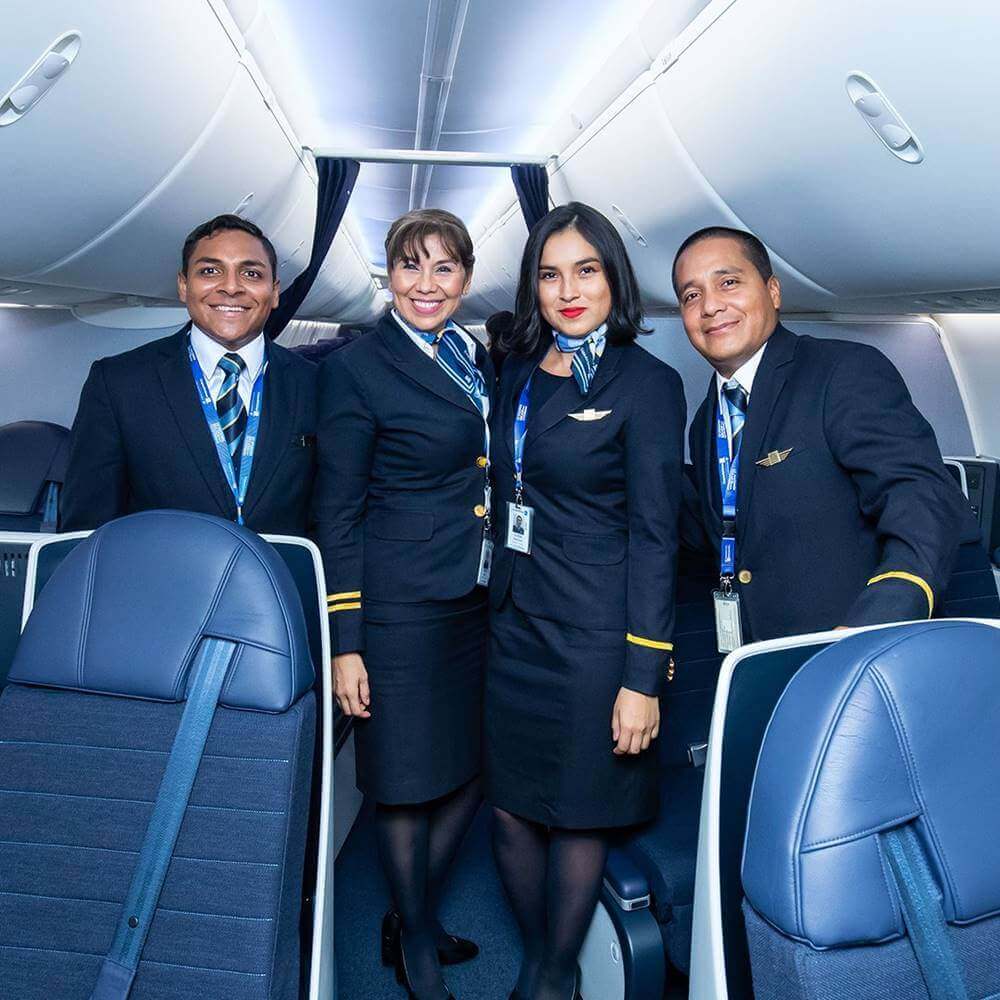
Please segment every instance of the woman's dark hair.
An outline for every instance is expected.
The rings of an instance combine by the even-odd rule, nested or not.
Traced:
[[[551,328],[542,316],[538,296],[539,269],[545,244],[551,236],[571,228],[576,229],[583,238],[594,247],[601,260],[611,293],[611,307],[607,322],[608,343],[619,345],[633,341],[638,334],[651,332],[642,325],[643,316],[639,287],[622,239],[612,223],[602,213],[580,202],[570,202],[549,212],[532,227],[523,254],[518,285],[513,326],[502,338],[501,345],[505,351],[522,355],[533,354],[542,342],[551,335]]]
[[[475,260],[472,240],[464,223],[455,215],[445,210],[433,208],[425,208],[411,211],[398,218],[391,224],[385,240],[386,266],[390,272],[397,262],[409,260],[418,261],[420,252],[427,256],[426,240],[431,236],[437,236],[444,248],[451,257],[462,265],[468,274],[472,273]]]

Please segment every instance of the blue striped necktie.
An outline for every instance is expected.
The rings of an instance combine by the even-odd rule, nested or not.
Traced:
[[[573,353],[571,369],[574,378],[582,395],[586,396],[597,370],[606,339],[606,325],[602,325],[585,338],[569,337],[557,331],[553,331],[555,346],[560,353]]]
[[[746,418],[748,403],[748,396],[742,385],[734,379],[732,379],[723,384],[722,393],[727,407],[731,436],[731,457],[735,458],[739,451],[742,433]]]
[[[238,390],[240,375],[247,365],[237,353],[226,353],[219,361],[217,367],[224,372],[225,377],[215,404],[224,436],[228,445],[234,468],[238,470],[241,457],[241,451],[247,420],[246,410]]]

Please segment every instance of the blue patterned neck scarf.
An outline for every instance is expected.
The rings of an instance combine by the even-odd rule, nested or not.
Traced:
[[[553,335],[556,348],[562,353],[573,353],[572,372],[582,395],[586,396],[595,374],[606,343],[606,323],[602,325],[585,337],[570,337],[553,329]]]
[[[470,357],[468,349],[457,326],[450,321],[437,333],[420,330],[407,323],[394,312],[394,317],[410,331],[430,345],[437,346],[436,361],[449,377],[465,392],[485,417],[486,393],[485,379],[479,369]]]

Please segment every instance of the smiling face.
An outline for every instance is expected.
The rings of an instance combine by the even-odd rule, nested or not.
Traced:
[[[773,274],[766,282],[745,252],[739,240],[727,237],[708,237],[694,243],[683,252],[676,265],[676,280],[681,315],[688,338],[694,347],[719,373],[728,378],[757,352],[773,332],[777,324],[781,298],[780,284]]]
[[[280,288],[272,273],[265,247],[256,237],[239,230],[223,230],[196,243],[192,251],[186,274],[178,274],[178,295],[187,307],[192,322],[208,336],[232,352],[257,338],[272,310],[278,304]]]
[[[439,332],[458,308],[471,282],[471,276],[463,265],[450,254],[438,235],[430,234],[423,241],[423,245],[411,248],[419,256],[398,258],[393,264],[389,276],[389,286],[392,294],[394,307],[403,319],[414,328],[431,333]]]
[[[543,247],[539,263],[538,282],[538,300],[542,316],[552,329],[571,337],[584,337],[607,321],[612,305],[612,294],[603,263],[596,249],[574,228],[568,228],[550,236]]]

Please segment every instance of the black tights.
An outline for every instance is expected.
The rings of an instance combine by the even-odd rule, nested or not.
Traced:
[[[499,871],[523,939],[523,957],[517,985],[517,993],[526,1000],[571,1000],[574,994],[577,957],[591,922],[599,895],[607,854],[607,841],[601,831],[580,831],[546,827],[494,808],[494,849]]]
[[[437,1000],[447,995],[436,953],[436,942],[444,933],[436,918],[436,908],[445,878],[480,803],[480,788],[478,778],[449,795],[431,802],[414,805],[376,805],[375,823],[381,862],[402,927],[401,943],[411,986],[421,1000]]]

